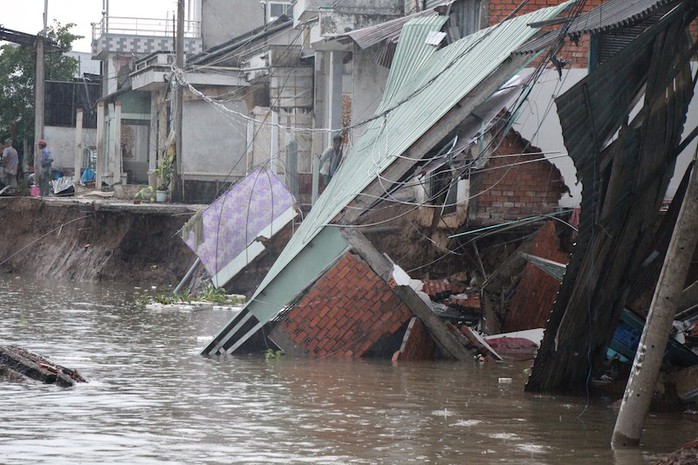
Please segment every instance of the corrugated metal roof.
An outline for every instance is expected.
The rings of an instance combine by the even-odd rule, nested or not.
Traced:
[[[646,18],[664,6],[677,1],[673,0],[609,0],[591,11],[581,15],[573,21],[568,31],[569,34],[595,33],[631,25]]]
[[[360,48],[365,49],[387,40],[393,41],[398,38],[404,25],[413,19],[425,16],[433,16],[438,14],[435,10],[436,6],[413,14],[397,18],[380,24],[359,29],[331,37],[330,39],[340,39],[344,37],[351,38]],[[451,2],[440,2],[439,6],[446,5]]]
[[[620,49],[636,36],[631,33],[644,30],[647,25],[654,22],[673,4],[678,4],[681,0],[610,0],[605,3],[586,13],[579,15],[572,23],[566,32],[568,36],[576,37],[586,33],[595,33],[603,31],[608,31],[631,27],[629,40],[623,40]],[[527,43],[515,52],[518,53],[536,53],[546,48],[559,39],[558,31],[552,31]],[[618,50],[619,46],[614,46],[614,50]],[[642,23],[636,30],[635,27],[640,23]]]
[[[364,133],[347,155],[345,160],[319,199],[261,283],[251,301],[255,300],[283,271],[323,228],[330,226],[334,218],[356,198],[430,128],[483,81],[490,77],[513,52],[537,31],[527,25],[535,21],[542,21],[553,17],[566,7],[568,3],[558,6],[539,10],[475,33],[441,49],[424,44],[428,33],[442,27],[444,18],[436,16],[419,18],[409,23],[404,27],[393,67],[390,72],[384,99],[371,120],[367,122]],[[250,307],[261,322],[270,321],[276,314],[260,314]]]

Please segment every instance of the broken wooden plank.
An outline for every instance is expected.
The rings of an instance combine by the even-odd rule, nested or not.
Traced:
[[[447,327],[451,330],[459,335],[459,340],[461,336],[467,341],[467,345],[477,350],[478,354],[492,357],[497,360],[503,360],[503,358],[487,343],[483,337],[470,329],[467,325],[463,325],[459,328],[448,321]]]
[[[414,315],[421,320],[439,346],[449,355],[457,360],[469,362],[474,364],[474,357],[464,345],[459,340],[453,332],[449,330],[445,324],[409,286],[397,286],[393,288],[395,293],[407,306]]]
[[[40,355],[15,346],[0,346],[0,368],[4,369],[14,374],[18,374],[47,384],[55,384],[62,387],[70,387],[74,386],[76,382],[88,382],[76,370],[70,369],[54,363]]]

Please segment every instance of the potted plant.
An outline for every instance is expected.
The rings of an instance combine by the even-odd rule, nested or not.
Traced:
[[[161,160],[155,171],[157,178],[157,185],[155,195],[157,203],[166,201],[174,169],[174,152],[169,152],[161,159]]]

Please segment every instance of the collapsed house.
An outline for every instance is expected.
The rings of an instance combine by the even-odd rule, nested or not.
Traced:
[[[643,318],[649,307],[646,289],[654,289],[676,215],[661,216],[664,196],[677,158],[698,133],[695,129],[682,140],[682,134],[695,83],[690,61],[696,50],[695,36],[688,33],[690,25],[698,13],[698,1],[650,1],[634,2],[610,1],[607,8],[582,15],[570,23],[566,31],[574,40],[586,33],[591,34],[594,61],[589,75],[556,100],[566,145],[578,171],[583,187],[579,234],[527,386],[530,391],[577,392],[586,388],[589,378],[602,374],[608,345],[623,314],[632,307]],[[681,204],[680,193],[673,201]],[[696,279],[689,273],[689,285]]]
[[[442,47],[439,32],[448,18],[438,15],[412,19],[402,29],[382,101],[374,116],[365,123],[362,136],[352,148],[340,168],[242,311],[232,319],[203,351],[205,355],[243,353],[273,347],[296,353],[320,356],[360,357],[375,354],[420,358],[437,348],[439,354],[462,360],[472,360],[471,351],[492,353],[476,334],[464,334],[453,326],[430,322],[431,318],[438,318],[426,303],[420,286],[367,240],[360,230],[368,227],[365,219],[385,202],[393,202],[424,172],[434,171],[429,165],[441,158],[440,166],[452,167],[452,154],[458,152],[458,140],[469,143],[481,129],[483,117],[490,110],[484,103],[520,69],[536,57],[536,53],[518,52],[539,30],[529,25],[553,19],[567,5],[560,5],[515,18]],[[458,204],[459,188],[468,188],[461,178],[445,175],[446,182],[436,192],[447,199],[452,195],[455,202],[444,201],[442,207]],[[426,325],[429,333],[427,338],[421,324]]]

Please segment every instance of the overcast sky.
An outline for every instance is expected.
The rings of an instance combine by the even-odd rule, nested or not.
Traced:
[[[71,30],[78,35],[85,36],[72,44],[75,51],[90,52],[91,28],[91,23],[101,21],[103,0],[48,0],[48,24],[52,23],[54,19],[63,24],[72,23],[77,25]],[[31,34],[35,34],[43,28],[43,16],[45,0],[0,0],[0,25],[6,28]],[[163,19],[172,17],[176,12],[177,0],[109,0],[109,15],[113,17],[130,17]]]

